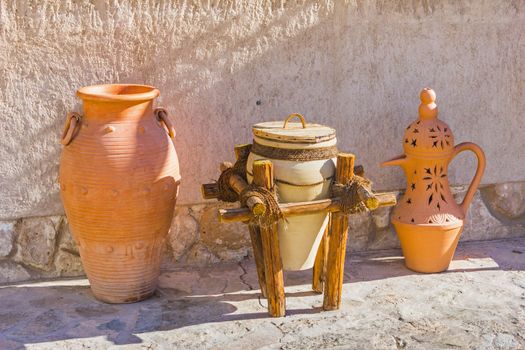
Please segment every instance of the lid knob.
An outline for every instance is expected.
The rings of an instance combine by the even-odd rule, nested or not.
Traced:
[[[292,113],[294,114],[290,114],[285,120],[283,125],[283,129],[286,129],[288,122],[295,117],[299,118],[301,122],[303,128],[306,128],[306,122],[304,118],[301,114],[297,113]]]
[[[436,118],[438,114],[438,110],[437,106],[435,102],[436,96],[435,91],[430,88],[425,88],[420,92],[420,97],[421,103],[419,107],[419,117],[424,120]]]

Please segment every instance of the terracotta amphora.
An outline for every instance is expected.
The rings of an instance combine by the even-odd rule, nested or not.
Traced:
[[[265,122],[256,124],[252,127],[253,137],[253,145],[247,163],[247,178],[250,183],[253,178],[252,170],[254,160],[267,159],[272,161],[274,170],[275,182],[278,198],[281,203],[300,202],[329,198],[331,184],[335,175],[337,150],[336,131],[330,127],[306,122],[302,115],[296,113],[291,115],[284,121]],[[279,242],[284,270],[305,270],[313,267],[318,248],[328,223],[328,213],[317,213],[292,217],[288,217],[285,221],[281,220],[278,225]],[[289,122],[294,118],[298,118],[301,122]]]
[[[85,87],[78,90],[76,95],[83,100],[83,114],[69,113],[62,137],[63,149],[60,164],[60,182],[61,196],[74,240],[78,246],[82,262],[93,292],[98,299],[111,303],[125,303],[139,301],[153,294],[156,288],[163,245],[172,220],[180,180],[178,159],[172,139],[176,133],[165,110],[161,108],[153,109],[153,101],[159,94],[159,90],[151,86],[110,84]]]
[[[403,197],[398,203],[392,214],[392,222],[400,240],[407,267],[415,271],[427,273],[443,271],[447,269],[453,256],[463,228],[468,208],[480,182],[485,168],[485,157],[481,148],[472,143],[466,142],[454,146],[454,138],[449,126],[437,118],[438,109],[435,103],[436,96],[434,90],[426,88],[420,94],[421,104],[419,108],[419,118],[406,128],[403,140],[403,146],[405,154],[383,163],[383,166],[400,165],[405,172],[407,187]],[[476,173],[461,204],[457,204],[450,190],[448,179],[448,166],[457,154],[467,150],[474,152],[478,161]]]

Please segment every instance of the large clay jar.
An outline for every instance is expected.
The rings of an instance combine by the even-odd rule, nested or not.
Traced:
[[[483,151],[475,144],[466,142],[454,146],[454,139],[449,126],[437,118],[438,110],[435,101],[436,95],[432,89],[424,89],[420,96],[419,118],[406,128],[403,140],[404,154],[381,164],[385,166],[400,165],[406,174],[407,187],[403,197],[398,203],[392,214],[392,222],[400,240],[407,267],[415,271],[429,273],[443,271],[447,269],[453,256],[465,222],[466,214],[485,169],[485,157]],[[457,204],[450,190],[448,179],[448,165],[457,154],[466,150],[474,152],[478,160],[476,173],[461,204]]]
[[[275,182],[278,198],[281,203],[309,201],[328,198],[330,194],[330,187],[335,175],[335,165],[337,153],[335,130],[329,127],[316,124],[307,124],[302,116],[298,114],[292,114],[283,122],[265,122],[254,125],[252,130],[254,140],[247,164],[247,177],[249,182],[253,180],[252,172],[254,160],[267,159],[272,161],[274,170]],[[284,270],[302,270],[312,268],[314,263],[317,251],[325,229],[328,223],[328,217],[326,213],[287,217],[285,221],[280,221],[278,225],[278,234],[283,266]],[[301,123],[289,122],[293,117],[298,117]]]
[[[156,288],[163,245],[172,219],[180,179],[177,155],[171,138],[176,134],[164,109],[153,109],[153,101],[160,93],[152,86],[115,84],[83,87],[76,94],[83,100],[83,114],[69,113],[62,139],[64,145],[60,165],[60,180],[61,196],[74,240],[78,246],[82,262],[93,292],[98,299],[111,303],[125,303],[139,301],[153,294]]]

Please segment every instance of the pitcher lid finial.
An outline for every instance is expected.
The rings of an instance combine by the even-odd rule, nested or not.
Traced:
[[[438,118],[438,109],[435,102],[436,95],[433,89],[426,88],[421,91],[420,95],[421,103],[419,107],[419,117],[408,126],[405,131],[403,141],[403,146],[405,154],[415,156],[430,156],[435,157],[439,154],[444,154],[448,155],[452,150],[454,146],[454,138],[449,126]]]
[[[420,97],[421,103],[419,107],[419,118],[425,120],[432,119],[436,118],[438,114],[438,110],[437,106],[435,102],[436,96],[435,91],[430,88],[425,88],[420,92]]]

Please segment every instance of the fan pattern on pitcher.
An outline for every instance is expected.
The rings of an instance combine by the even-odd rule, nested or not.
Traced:
[[[441,126],[437,125],[435,127],[429,128],[429,136],[431,139],[433,149],[434,148],[437,148],[446,149],[444,148],[451,145],[450,141],[451,135],[451,134],[446,132],[448,132],[448,127],[444,127],[442,132]]]
[[[459,219],[455,216],[451,214],[444,214],[438,213],[440,214],[435,214],[431,216],[428,220],[429,225],[430,224],[447,224],[455,222],[457,222]]]
[[[418,120],[409,125],[406,129],[404,137],[404,146],[407,151],[415,150],[434,151],[448,151],[453,147],[454,141],[450,128],[447,124],[439,120],[431,123]]]
[[[443,166],[439,166],[439,168],[436,164],[433,168],[424,168],[423,182],[426,187],[425,190],[428,194],[427,204],[430,206],[433,205],[440,211],[443,203],[447,203],[445,196],[445,188],[443,183],[446,177],[447,176]]]

